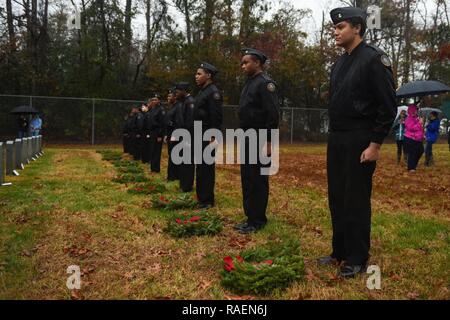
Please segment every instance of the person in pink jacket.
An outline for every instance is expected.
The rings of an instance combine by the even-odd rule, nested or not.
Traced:
[[[408,116],[405,122],[405,149],[408,155],[408,170],[413,172],[416,170],[418,163],[424,152],[423,142],[424,138],[424,133],[423,126],[418,115],[418,107],[412,103],[408,108]]]

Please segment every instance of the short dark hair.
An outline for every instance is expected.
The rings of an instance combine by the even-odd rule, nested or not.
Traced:
[[[364,37],[367,28],[366,21],[359,17],[354,17],[346,20],[346,22],[350,23],[352,27],[357,27],[359,24],[360,26],[360,31],[359,35],[362,37]]]
[[[435,111],[433,111],[429,114],[432,115],[437,118],[438,117],[438,113]]]

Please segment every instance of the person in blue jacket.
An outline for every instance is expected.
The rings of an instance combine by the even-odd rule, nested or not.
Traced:
[[[436,143],[439,137],[440,123],[437,112],[431,112],[430,114],[428,126],[427,124],[426,129],[426,137],[425,160],[425,165],[430,167],[433,163],[434,165],[432,150],[434,142],[435,143]]]

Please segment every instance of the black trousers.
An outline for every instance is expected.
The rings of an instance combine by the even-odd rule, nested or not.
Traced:
[[[180,183],[180,187],[183,193],[184,192],[191,192],[193,189],[195,175],[194,152],[192,144],[190,148],[184,148],[182,152],[183,159],[185,156],[184,152],[186,151],[187,152],[189,156],[190,162],[189,164],[183,163],[178,166],[178,170]],[[183,144],[183,141],[179,142]],[[193,134],[191,134],[192,138]]]
[[[371,225],[371,208],[372,178],[376,168],[376,162],[360,164],[361,153],[370,145],[371,132],[361,131],[349,131],[345,132],[332,132],[329,136],[327,152],[328,196],[332,222],[333,234],[332,244],[333,250],[332,257],[341,261],[345,261],[349,264],[360,265],[366,264],[369,258]]]
[[[141,137],[133,136],[132,141],[132,148],[133,153],[132,154],[135,161],[141,160],[142,156],[142,148],[143,138]]]
[[[202,163],[196,165],[196,191],[198,200],[201,204],[214,205],[214,201],[215,201],[214,197],[215,177],[215,163],[211,164],[207,164],[202,161]],[[209,142],[203,142],[202,147],[202,153],[205,149],[209,144]]]
[[[247,223],[255,225],[262,225],[267,223],[266,211],[269,197],[269,175],[261,175],[261,169],[264,168],[270,167],[270,165],[263,165],[260,161],[257,155],[257,164],[249,164],[249,156],[250,148],[248,140],[246,138],[245,145],[245,163],[241,165],[241,179],[243,199],[243,206],[244,212],[247,217]]]
[[[130,153],[130,138],[128,134],[123,134],[123,152],[126,153]]]
[[[424,152],[424,150],[423,143],[420,141],[416,141],[412,139],[408,138],[405,137],[405,145],[406,151],[408,155],[408,170],[416,170],[418,163]]]
[[[160,170],[161,157],[163,141],[162,140],[158,142],[157,140],[158,138],[156,133],[151,133],[150,136],[150,147],[149,145],[150,151],[150,168],[152,172],[160,173]]]
[[[142,163],[146,164],[150,162],[151,158],[151,138],[149,135],[145,134],[142,138],[141,151],[141,157]]]
[[[168,136],[167,146],[168,150],[168,163],[167,180],[169,181],[173,181],[178,180],[178,166],[173,163],[172,155],[171,154],[174,147],[174,146],[178,143],[174,141],[170,141],[170,136]]]

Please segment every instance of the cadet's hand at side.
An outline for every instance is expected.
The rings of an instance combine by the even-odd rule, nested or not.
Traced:
[[[364,151],[361,156],[361,163],[365,163],[374,162],[378,161],[380,157],[380,153],[381,145],[380,145],[376,143],[371,143],[367,149],[365,150]]]

